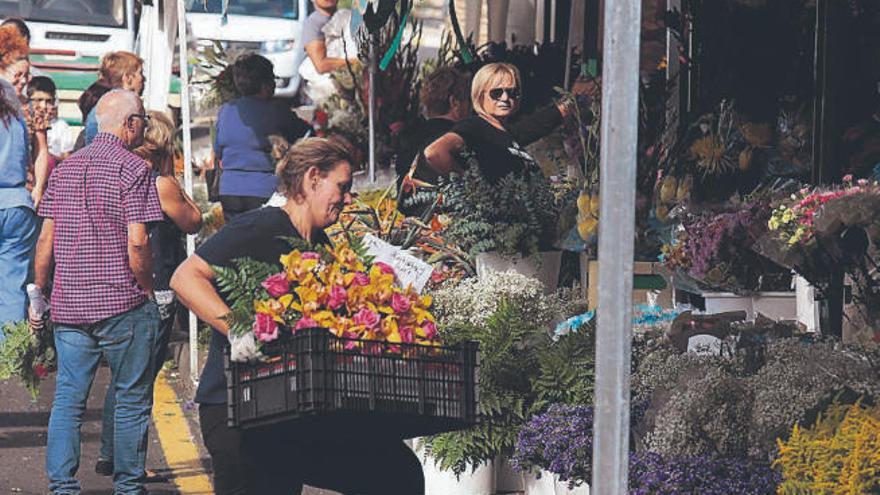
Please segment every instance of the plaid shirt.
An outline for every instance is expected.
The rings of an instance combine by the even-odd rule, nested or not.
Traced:
[[[74,325],[95,323],[135,308],[146,300],[146,295],[138,285],[129,264],[127,228],[129,224],[161,221],[163,217],[154,180],[146,162],[126,149],[123,142],[112,134],[101,133],[89,145],[62,162],[53,172],[39,208],[40,216],[53,219],[55,236],[54,247],[55,271],[51,301],[52,321]]]

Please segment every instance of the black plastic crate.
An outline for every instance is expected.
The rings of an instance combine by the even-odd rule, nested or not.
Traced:
[[[329,422],[337,429],[350,425],[361,431],[371,428],[391,429],[404,439],[470,427],[476,422],[478,352],[476,343],[471,342],[451,347],[425,346],[339,338],[325,329],[307,329],[298,331],[285,341],[264,346],[263,353],[272,356],[269,362],[251,364],[231,362],[227,354],[226,367],[228,390],[229,426],[247,429],[296,419],[305,429],[320,421]]]

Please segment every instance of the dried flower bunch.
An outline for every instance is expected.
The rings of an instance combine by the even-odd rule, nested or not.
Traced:
[[[812,427],[804,428],[795,425],[788,440],[779,442],[779,456],[773,465],[781,468],[784,478],[778,490],[780,494],[810,493],[836,495],[854,495],[880,492],[880,406],[866,407],[859,403],[851,405],[833,404]]]

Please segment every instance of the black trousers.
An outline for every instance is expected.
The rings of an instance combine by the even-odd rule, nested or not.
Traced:
[[[263,428],[247,430],[232,429],[227,426],[227,406],[202,404],[199,410],[201,428],[204,442],[212,458],[215,495],[300,495],[304,484],[340,492],[346,495],[424,495],[424,478],[421,465],[415,453],[399,439],[382,437],[365,431],[363,436],[334,436],[331,429],[323,427],[321,433],[309,434],[286,427],[284,423]]]
[[[221,195],[220,200],[224,216],[224,222],[228,222],[237,215],[259,208],[269,200],[269,198],[264,198],[247,196],[225,195]]]

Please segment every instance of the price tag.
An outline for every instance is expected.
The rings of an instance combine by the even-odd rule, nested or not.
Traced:
[[[379,261],[387,264],[394,269],[398,281],[403,288],[410,286],[420,294],[433,272],[433,267],[429,264],[401,249],[382,240],[371,234],[367,234],[363,240],[369,254]]]

